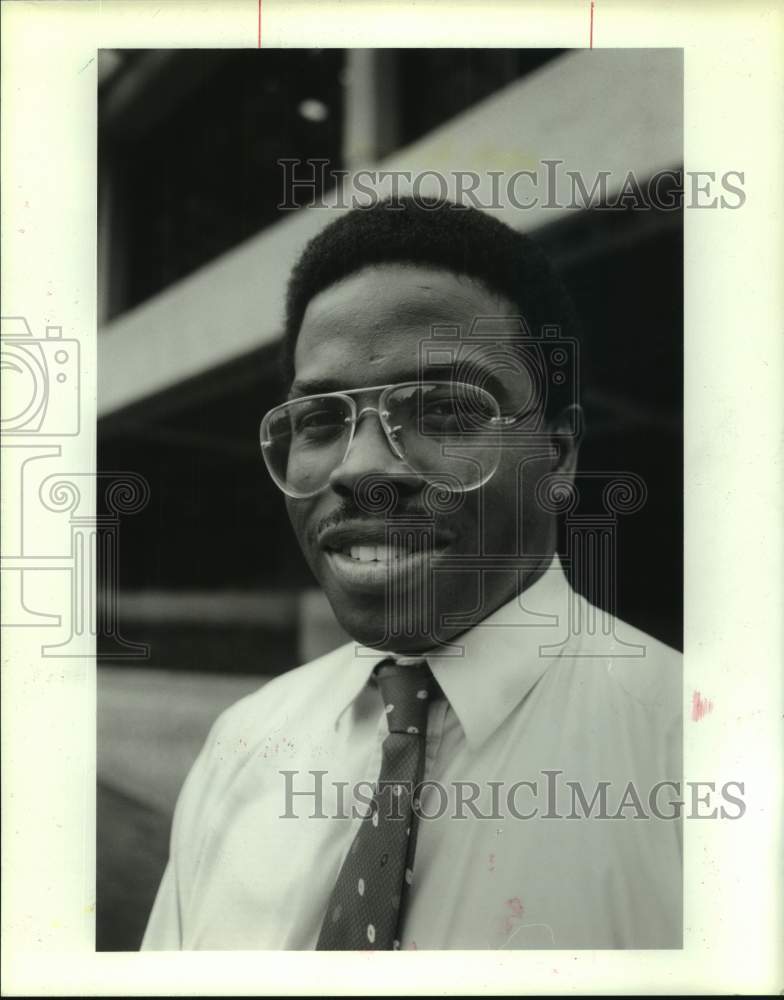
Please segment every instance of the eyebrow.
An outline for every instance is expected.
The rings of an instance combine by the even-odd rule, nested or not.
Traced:
[[[293,381],[288,396],[289,400],[304,396],[343,391],[356,391],[352,389],[346,389],[345,383],[329,378],[304,381]],[[447,375],[454,366],[447,365],[426,366],[420,371],[400,373],[393,384],[408,382],[431,381],[452,381]],[[484,387],[498,398],[506,395],[507,389],[492,369],[479,363],[473,362],[471,366],[479,377],[472,380],[472,384],[480,382]],[[364,388],[359,385],[356,389]]]

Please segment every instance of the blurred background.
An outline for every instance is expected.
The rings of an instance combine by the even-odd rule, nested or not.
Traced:
[[[659,170],[682,168],[682,82],[680,54],[670,50],[409,50],[103,50],[99,62],[98,316],[99,320],[99,471],[140,473],[151,486],[145,509],[121,519],[117,560],[119,635],[101,640],[98,674],[98,781],[97,949],[137,949],[166,859],[172,810],[183,778],[220,710],[272,677],[345,641],[293,540],[280,493],[267,476],[258,447],[259,418],[281,398],[276,363],[287,273],[306,241],[328,222],[334,209],[278,210],[285,196],[279,159],[327,159],[332,170],[370,168],[506,171],[536,168],[543,158],[560,158],[589,177],[610,169],[616,189],[631,168],[642,181]],[[591,369],[581,391],[589,428],[581,453],[581,468],[632,471],[646,482],[649,497],[641,511],[618,522],[616,614],[673,646],[682,648],[682,211],[604,211],[596,209],[504,211],[503,219],[540,240],[560,269],[581,314]],[[101,601],[114,600],[104,579]]]

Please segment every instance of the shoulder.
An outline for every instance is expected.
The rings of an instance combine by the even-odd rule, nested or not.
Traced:
[[[675,718],[680,716],[682,703],[682,653],[618,617],[600,611],[580,596],[585,612],[579,619],[584,623],[593,621],[601,624],[593,628],[585,627],[577,638],[573,662],[581,668],[591,667],[590,673],[606,696],[629,702],[655,713],[663,713]]]
[[[602,766],[609,771],[618,767],[642,781],[644,776],[680,776],[683,710],[682,655],[676,650],[638,628],[614,616],[607,615],[580,598],[583,605],[576,617],[581,629],[560,653],[553,678],[558,690],[562,726],[590,735],[590,743],[602,756]]]
[[[351,661],[353,645],[349,643],[307,663],[294,668],[268,681],[259,689],[244,697],[223,711],[213,726],[213,738],[221,739],[235,732],[246,731],[269,731],[281,714],[288,718],[301,715],[319,706],[324,707],[328,695],[333,695]]]
[[[188,828],[208,813],[211,806],[250,764],[276,760],[291,744],[292,738],[309,737],[328,724],[345,666],[351,663],[352,648],[349,644],[270,680],[258,689],[234,703],[217,717],[185,782],[178,801],[178,825]]]
[[[630,697],[651,709],[680,716],[682,700],[682,653],[635,627],[616,618],[614,642],[610,652],[611,669],[609,673],[616,684]]]

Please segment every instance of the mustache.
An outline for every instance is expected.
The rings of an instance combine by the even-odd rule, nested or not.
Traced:
[[[432,519],[432,513],[419,506],[398,506],[393,511],[388,510],[373,512],[364,507],[351,502],[343,502],[341,506],[318,521],[315,527],[316,533],[338,526],[345,522],[361,520],[393,520],[399,518],[412,518]]]
[[[353,497],[345,497],[340,506],[326,515],[314,524],[309,533],[311,541],[315,541],[326,530],[338,527],[344,523],[350,522],[374,520],[393,521],[399,518],[418,519],[429,522],[433,522],[433,512],[429,511],[420,504],[398,503],[392,510],[386,509],[374,511],[370,510],[367,505],[358,503]]]

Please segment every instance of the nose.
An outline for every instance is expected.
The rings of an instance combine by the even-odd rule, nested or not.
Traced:
[[[368,407],[358,415],[354,437],[345,460],[332,471],[329,480],[330,487],[341,495],[352,495],[356,498],[359,486],[366,488],[373,480],[391,482],[400,493],[411,493],[421,488],[423,480],[414,473],[408,465],[394,453],[382,427],[380,418],[375,408]]]

